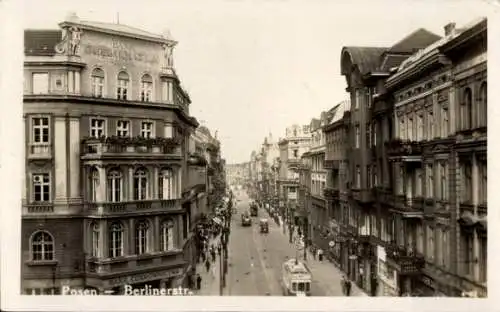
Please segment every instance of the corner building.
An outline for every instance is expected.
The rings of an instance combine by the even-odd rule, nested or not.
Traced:
[[[123,25],[83,21],[74,15],[58,25],[62,30],[25,30],[24,90],[25,158],[26,163],[22,199],[22,294],[58,294],[63,286],[75,288],[91,288],[120,294],[125,284],[139,287],[146,283],[154,287],[186,286],[193,256],[190,230],[192,214],[189,193],[187,157],[190,133],[199,125],[189,114],[190,97],[182,88],[174,70],[172,52],[176,44],[168,35],[161,36]]]

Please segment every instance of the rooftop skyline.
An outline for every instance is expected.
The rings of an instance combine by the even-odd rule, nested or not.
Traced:
[[[446,1],[378,1],[376,6],[367,1],[304,2],[292,1],[262,1],[257,5],[249,2],[217,1],[206,2],[192,1],[189,6],[180,1],[156,1],[126,2],[89,0],[82,3],[58,0],[30,1],[25,3],[24,28],[55,28],[70,12],[74,12],[83,20],[116,23],[119,14],[119,23],[158,34],[167,29],[178,43],[174,53],[176,68],[183,85],[192,98],[191,113],[209,129],[213,136],[216,130],[222,145],[222,156],[230,163],[249,162],[251,152],[258,149],[270,131],[275,139],[285,136],[285,129],[293,124],[309,124],[312,118],[318,118],[322,111],[327,111],[347,98],[345,78],[340,75],[340,53],[343,46],[389,47],[421,27],[440,36],[444,35],[444,26],[453,21],[459,28],[480,16],[486,16],[492,5],[485,1],[462,0]]]

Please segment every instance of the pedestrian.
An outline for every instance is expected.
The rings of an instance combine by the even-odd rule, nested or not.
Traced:
[[[209,272],[211,265],[210,261],[208,259],[205,261],[205,265],[207,272]]]
[[[201,252],[202,261],[205,262],[206,260],[206,255],[204,251]]]
[[[345,297],[346,293],[346,279],[345,275],[343,275],[340,281],[342,292],[342,293]]]
[[[323,260],[323,251],[320,247],[318,250],[318,259],[321,263]]]
[[[201,278],[200,274],[197,274],[196,283],[197,290],[200,290],[201,288],[202,276]]]
[[[211,271],[212,273],[212,277],[215,278],[216,276],[216,266],[213,266]]]
[[[347,279],[345,284],[346,292],[346,296],[350,296],[351,290],[351,285],[352,287],[351,281]]]
[[[216,260],[216,253],[215,248],[212,244],[210,251],[212,258],[212,262],[215,262]]]

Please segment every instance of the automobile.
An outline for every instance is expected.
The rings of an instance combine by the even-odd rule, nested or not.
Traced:
[[[260,233],[269,233],[269,224],[267,219],[261,219],[260,222]]]
[[[249,216],[248,212],[246,212],[242,214],[241,217],[242,226],[251,226],[252,222],[250,215]]]
[[[253,203],[250,207],[250,214],[253,218],[254,217],[258,216],[258,209],[256,205],[254,204]]]

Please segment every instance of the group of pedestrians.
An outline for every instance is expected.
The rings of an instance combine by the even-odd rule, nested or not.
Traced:
[[[341,282],[342,291],[345,296],[350,296],[351,292],[352,282],[344,276],[343,276],[340,282]]]

